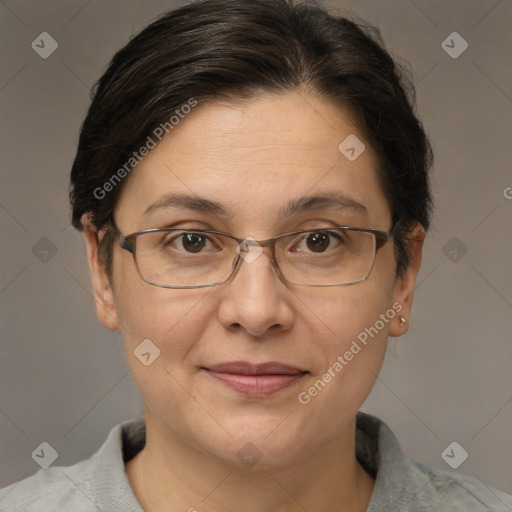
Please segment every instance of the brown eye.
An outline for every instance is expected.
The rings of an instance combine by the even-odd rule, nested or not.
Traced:
[[[307,248],[313,252],[322,252],[328,248],[330,243],[330,237],[327,233],[323,232],[318,232],[320,233],[315,233],[310,235],[306,238],[307,242]]]
[[[206,237],[201,235],[197,233],[188,233],[183,235],[182,236],[182,244],[187,252],[197,253],[201,251],[205,247],[206,243]]]
[[[185,253],[197,254],[203,251],[209,241],[208,237],[200,233],[186,232],[166,240],[162,245],[166,248],[172,248]]]
[[[343,243],[343,239],[336,233],[324,231],[320,231],[318,232],[312,232],[303,238],[298,248],[298,251],[303,251],[315,253],[324,253],[337,247]],[[305,242],[305,246],[302,245],[302,242]]]

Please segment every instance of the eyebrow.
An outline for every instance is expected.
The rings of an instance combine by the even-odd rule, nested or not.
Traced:
[[[338,192],[325,192],[314,195],[307,195],[292,201],[279,210],[278,214],[279,218],[285,218],[297,214],[309,211],[324,209],[332,209],[351,210],[362,215],[367,216],[369,212],[365,206],[346,194]],[[218,202],[195,195],[190,195],[170,193],[160,198],[145,209],[142,216],[148,216],[158,210],[170,207],[182,208],[215,215],[222,217],[235,216],[234,210]]]

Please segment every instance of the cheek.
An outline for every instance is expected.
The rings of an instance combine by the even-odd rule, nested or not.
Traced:
[[[177,424],[180,420],[175,415],[189,406],[190,396],[184,389],[190,389],[190,378],[193,373],[192,357],[189,357],[204,333],[213,313],[205,309],[204,291],[190,290],[174,290],[154,287],[141,281],[142,285],[121,291],[123,295],[120,305],[121,328],[127,362],[133,379],[146,404],[157,416],[161,413],[169,415],[167,421]]]
[[[139,361],[134,362],[135,356],[134,352],[143,340],[149,339],[161,351],[157,362],[161,367],[169,363],[173,364],[173,372],[179,369],[187,354],[194,344],[201,336],[211,318],[213,311],[207,310],[208,306],[205,296],[209,290],[177,290],[161,288],[144,283],[137,274],[135,281],[123,280],[116,293],[116,308],[129,364],[133,371],[139,371]]]
[[[392,276],[379,277],[376,272],[371,279],[365,282],[350,286],[310,292],[310,296],[303,294],[302,299],[306,307],[304,311],[310,311],[307,315],[309,327],[319,348],[331,355],[349,347],[352,341],[378,321],[381,314],[388,312],[388,317],[393,316],[394,312],[392,308],[393,294],[394,289]],[[384,328],[379,321],[378,328],[384,335],[388,332],[390,319],[386,318]]]
[[[304,300],[307,306],[314,314],[309,313],[309,329],[313,336],[316,352],[321,354],[320,363],[302,391],[306,393],[300,403],[308,402],[315,408],[330,407],[335,404],[342,409],[358,409],[372,388],[383,361],[385,354],[389,328],[397,313],[393,307],[394,272],[390,271],[392,260],[381,267],[375,266],[372,278],[365,282],[348,287],[322,291],[323,300],[315,299],[312,292],[309,298]]]

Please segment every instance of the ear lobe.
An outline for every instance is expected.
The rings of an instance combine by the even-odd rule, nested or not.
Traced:
[[[99,243],[100,239],[98,229],[92,224],[89,213],[84,213],[81,220],[83,226],[87,250],[87,257],[93,288],[96,312],[99,319],[106,328],[113,330],[119,329],[119,325],[117,319],[117,315],[113,290],[104,266],[100,260]]]
[[[409,328],[414,291],[416,280],[421,264],[423,243],[425,236],[425,230],[421,224],[417,223],[412,231],[409,235],[411,258],[410,263],[403,276],[395,283],[394,302],[400,304],[402,307],[397,313],[390,326],[389,335],[395,337],[401,336],[407,332]]]

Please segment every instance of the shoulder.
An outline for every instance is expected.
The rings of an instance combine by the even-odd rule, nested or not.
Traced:
[[[134,496],[125,472],[125,460],[128,460],[141,450],[145,442],[145,420],[135,419],[114,426],[101,448],[89,458],[71,466],[55,466],[45,469],[40,469],[36,474],[0,490],[0,512],[54,512],[58,511],[89,512],[124,510],[128,511],[141,510]]]
[[[37,512],[55,510],[71,510],[78,512],[98,511],[92,499],[92,487],[89,468],[90,458],[73,466],[59,466],[46,469],[40,469],[36,474],[0,490],[0,512]]]
[[[375,416],[359,412],[357,418],[356,445],[356,453],[360,462],[367,471],[375,477],[375,484],[368,512],[398,511],[403,512],[512,512],[512,496],[494,488],[475,478],[432,467],[408,459],[403,452],[397,439],[387,424]]]
[[[415,494],[412,503],[418,503],[429,504],[418,510],[442,510],[448,512],[464,511],[477,512],[512,512],[512,496],[488,485],[478,479],[432,467],[413,461],[408,461],[412,478],[415,483],[414,490]],[[411,512],[416,509],[412,506]]]

